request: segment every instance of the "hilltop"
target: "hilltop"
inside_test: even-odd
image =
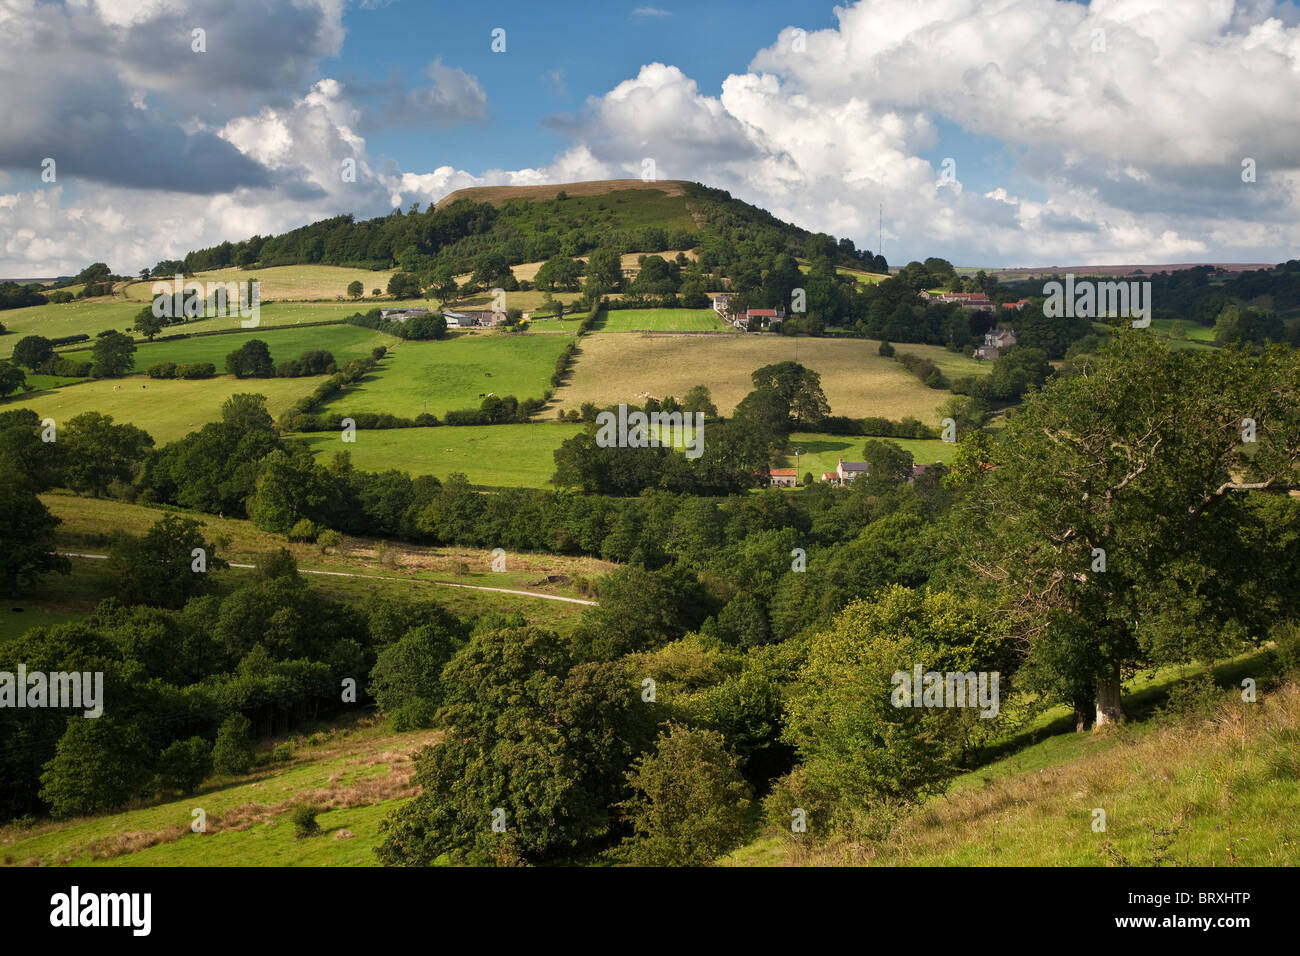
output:
[[[467,187],[454,191],[436,202],[435,208],[441,208],[461,200],[490,203],[497,205],[516,199],[538,201],[554,199],[561,193],[571,196],[605,195],[616,191],[641,189],[661,192],[669,196],[684,196],[689,188],[698,184],[681,180],[644,181],[639,179],[615,179],[556,184],[521,186],[497,186]]]

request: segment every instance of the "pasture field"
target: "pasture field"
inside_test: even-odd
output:
[[[412,417],[426,411],[439,416],[450,410],[478,408],[484,394],[512,395],[519,399],[540,398],[550,382],[557,358],[570,338],[560,335],[532,335],[528,333],[455,333],[440,341],[402,341],[382,336],[393,348],[376,370],[327,403],[318,411],[344,413],[370,412]]]
[[[131,331],[134,318],[145,304],[116,298],[102,298],[55,305],[34,306],[0,312],[0,321],[9,332],[0,336],[0,359],[9,357],[17,341],[27,335],[40,335],[51,339],[83,333],[94,338],[99,331],[113,329],[131,334],[143,342],[143,337]],[[287,302],[260,305],[260,328],[287,326],[308,322],[342,320],[353,314],[393,303],[364,300],[360,302],[297,303]],[[201,332],[240,328],[238,315],[218,318],[201,319],[166,328],[163,334],[181,332]]]
[[[260,281],[259,292],[261,301],[333,299],[341,294],[347,300],[347,287],[353,280],[360,280],[364,286],[363,299],[370,298],[374,289],[386,290],[388,282],[396,270],[391,269],[374,271],[326,265],[295,265],[245,270],[237,267],[200,272],[186,277],[185,281],[223,283]],[[174,283],[174,275],[129,283],[121,291],[126,299],[143,304],[153,300],[152,288],[156,281]]]
[[[642,404],[647,394],[659,399],[671,394],[681,399],[694,384],[707,385],[720,412],[727,416],[752,388],[751,373],[766,365],[793,359],[818,372],[833,414],[855,417],[874,416],[898,420],[908,415],[937,426],[937,410],[951,393],[926,387],[897,362],[879,356],[877,341],[858,339],[802,338],[749,334],[730,336],[684,335],[680,336],[592,335],[584,337],[570,381],[557,391],[556,404],[567,410],[590,400],[602,406],[624,402]],[[986,374],[991,366],[935,346],[909,345],[897,348],[936,360],[946,375]]]
[[[224,371],[226,356],[248,340],[259,339],[266,342],[275,363],[297,358],[304,350],[317,348],[333,353],[339,367],[352,359],[368,356],[377,345],[392,347],[401,341],[392,336],[357,326],[336,325],[301,329],[279,327],[252,329],[226,335],[216,335],[153,343],[143,342],[137,344],[134,373],[141,376],[150,365],[162,362],[188,363],[211,362],[219,372]],[[69,357],[89,362],[93,354],[88,350],[68,353]]]
[[[724,331],[734,334],[740,334],[724,323],[713,309],[673,309],[653,308],[642,309],[608,310],[601,331],[608,332],[650,331],[676,332],[703,331]]]
[[[296,437],[309,445],[321,463],[328,464],[337,450],[348,450],[357,469],[380,471],[396,468],[414,475],[429,474],[444,480],[454,473],[463,473],[472,484],[496,487],[524,487],[547,488],[555,469],[553,453],[563,441],[582,431],[584,426],[576,423],[538,423],[522,425],[462,426],[357,431],[355,443],[344,445],[336,433],[315,433]]]
[[[99,412],[110,416],[118,423],[130,423],[147,431],[159,446],[178,439],[210,422],[220,420],[223,401],[237,393],[259,393],[267,396],[267,408],[275,418],[297,399],[311,392],[325,377],[282,379],[237,379],[232,376],[220,376],[207,380],[146,380],[139,377],[96,380],[24,396],[19,394],[0,401],[0,411],[29,407],[43,418],[51,417],[60,425],[82,412]]]
[[[786,447],[786,453],[778,467],[797,467],[800,482],[806,472],[812,472],[815,479],[820,480],[822,473],[835,471],[839,458],[849,461],[861,460],[863,447],[867,441],[875,440],[893,442],[912,454],[916,464],[929,464],[952,461],[955,445],[938,439],[929,440],[913,439],[875,438],[864,436],[848,436],[809,432],[796,432],[791,435]],[[796,448],[801,452],[797,459],[793,452]]]

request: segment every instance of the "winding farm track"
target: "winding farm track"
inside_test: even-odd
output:
[[[450,582],[347,572],[303,569],[299,568],[299,573],[306,574],[355,578],[412,582],[457,588],[517,595],[547,600],[590,606],[595,606],[599,603],[594,601],[525,590],[461,584]],[[109,555],[68,552],[54,552],[60,556],[99,560],[107,560]],[[232,568],[255,569],[256,565],[230,562]]]

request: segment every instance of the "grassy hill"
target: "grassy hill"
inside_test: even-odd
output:
[[[1127,683],[1126,707],[1134,719],[1104,733],[1075,734],[1054,710],[1007,744],[1007,756],[955,778],[949,790],[862,842],[806,842],[808,838],[765,832],[718,862],[725,866],[824,865],[993,866],[1293,866],[1300,862],[1300,756],[1300,686],[1287,682],[1260,695],[1258,703],[1245,704],[1233,686],[1241,674],[1258,673],[1265,655],[1256,653],[1216,668],[1219,690],[1193,690],[1200,667],[1142,675]],[[382,718],[358,716],[262,742],[254,771],[242,777],[210,779],[191,797],[168,797],[103,816],[0,828],[0,861],[5,865],[318,865],[375,866],[372,848],[380,841],[379,821],[411,796],[411,754],[440,740],[439,731],[394,732]],[[319,836],[295,839],[289,813],[305,801],[321,805]],[[196,807],[208,817],[206,834],[189,829]],[[1105,832],[1093,831],[1094,810],[1106,810]]]
[[[1075,734],[1061,712],[1046,714],[1037,731],[1013,742],[1008,756],[956,778],[949,790],[902,818],[880,840],[817,845],[769,832],[726,857],[725,865],[1046,866],[1295,866],[1300,860],[1300,686],[1291,681],[1247,704],[1241,700],[1239,677],[1259,674],[1263,655],[1257,653],[1215,669],[1219,690],[1199,693],[1176,679],[1201,673],[1200,667],[1131,680],[1125,707],[1135,718],[1104,733]],[[1095,809],[1105,810],[1105,832],[1093,831]],[[1168,704],[1172,689],[1180,702]]]

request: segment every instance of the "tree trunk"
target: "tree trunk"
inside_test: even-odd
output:
[[[1076,728],[1076,732],[1086,732],[1093,727],[1095,712],[1095,705],[1092,693],[1076,697],[1073,703]]]
[[[1118,722],[1124,717],[1121,702],[1121,687],[1118,666],[1111,675],[1097,683],[1096,694],[1096,727],[1100,728],[1105,725]]]

